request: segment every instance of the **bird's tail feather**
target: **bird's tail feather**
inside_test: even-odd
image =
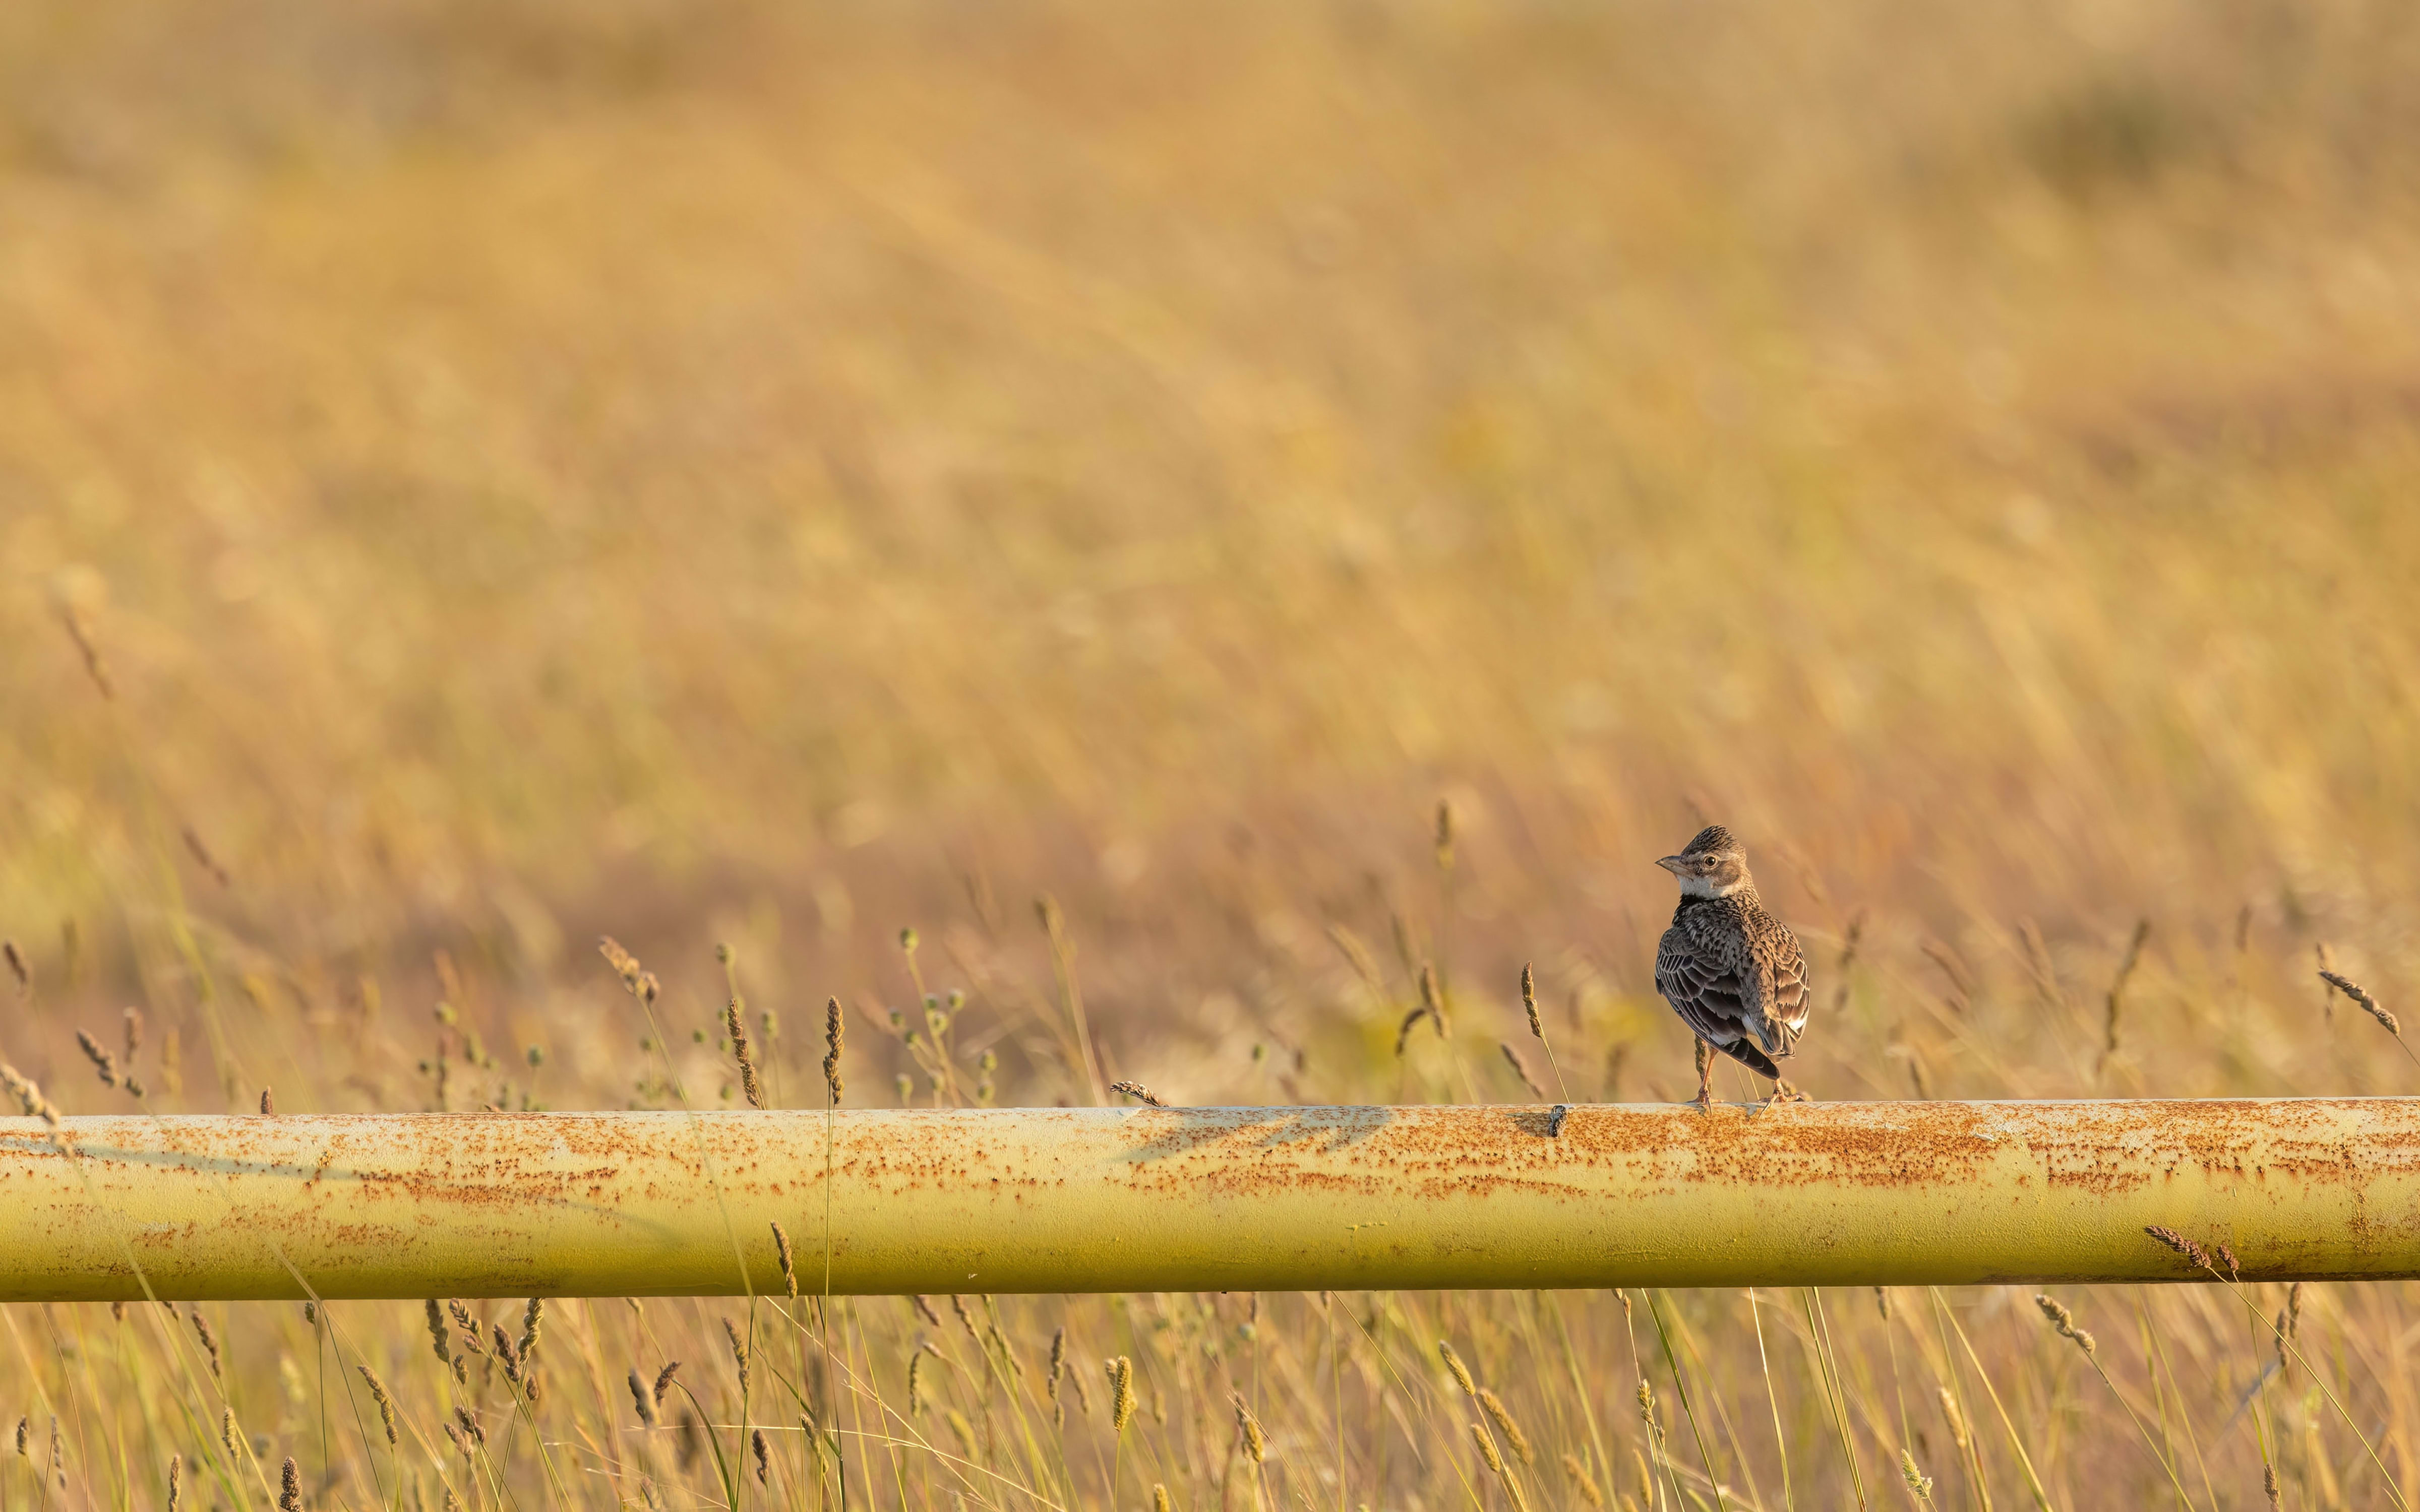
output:
[[[1716,1046],[1723,1052],[1762,1076],[1777,1080],[1781,1077],[1778,1066],[1753,1040],[1744,1037],[1736,1041]]]

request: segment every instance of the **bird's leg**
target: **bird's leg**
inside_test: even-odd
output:
[[[1776,1077],[1774,1093],[1766,1102],[1767,1107],[1776,1107],[1789,1102],[1812,1101],[1807,1095],[1781,1078]]]
[[[1711,1048],[1703,1039],[1697,1039],[1695,1042],[1696,1063],[1700,1081],[1698,1096],[1695,1101],[1702,1111],[1710,1112],[1712,1101],[1711,1076],[1712,1056]]]

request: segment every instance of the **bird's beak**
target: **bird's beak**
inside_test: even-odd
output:
[[[1683,856],[1675,855],[1659,858],[1654,864],[1677,875],[1683,864]]]

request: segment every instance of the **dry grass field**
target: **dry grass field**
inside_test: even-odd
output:
[[[783,1104],[815,1105],[823,997],[851,1006],[850,1100],[1086,1101],[1051,1018],[1050,900],[1108,1067],[1179,1102],[1528,1101],[1499,1042],[1546,1078],[1514,994],[1532,960],[1573,1097],[1672,1100],[1692,1089],[1688,1040],[1651,983],[1671,883],[1651,864],[1711,817],[1735,827],[1815,963],[1821,1005],[1796,1078],[1822,1099],[2412,1092],[2420,1069],[2314,979],[2320,948],[2393,1009],[2420,990],[2420,17],[2379,0],[1900,4],[783,5],[651,0],[205,0],[183,8],[24,0],[0,9],[0,930],[19,951],[0,1050],[71,1112],[122,1108],[75,1044],[147,1026],[132,1065],[157,1110],[652,1106],[736,1096],[719,1026],[729,944]],[[552,1303],[525,1408],[489,1351],[441,1365],[418,1304],[0,1309],[0,1508],[267,1509],[289,1457],[311,1512],[649,1507],[863,1507],[1253,1508],[2390,1507],[2420,1491],[2420,1290],[2342,1284],[2297,1292],[2297,1363],[2221,1288],[2078,1289],[2087,1357],[2020,1291],[945,1298],[834,1303],[830,1357],[758,1353],[747,1412],[725,1324],[787,1336],[764,1304]],[[669,1043],[652,1041],[591,942],[611,932],[664,978]],[[956,991],[943,1085],[887,1015]],[[1394,1039],[1423,964],[1446,983],[1453,1038]],[[1132,1362],[1133,1420],[1114,1433],[1105,1359]],[[1454,1382],[1440,1338],[1499,1396],[1499,1418]],[[363,1370],[398,1411],[391,1448]]]

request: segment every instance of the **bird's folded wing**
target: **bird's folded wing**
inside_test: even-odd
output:
[[[1663,935],[1656,961],[1656,987],[1694,1032],[1710,1041],[1726,1044],[1739,1040],[1745,1031],[1745,1011],[1735,964],[1699,948],[1689,933],[1677,924]]]
[[[1764,1018],[1767,1011],[1767,982],[1744,918],[1711,907],[1692,911],[1675,926],[1686,933],[1691,952],[1730,978],[1739,1003],[1742,1025],[1752,1025]]]
[[[1813,1000],[1804,954],[1793,935],[1783,928],[1770,955],[1772,964],[1771,978],[1767,995],[1767,1011],[1773,1019],[1787,1026],[1794,1036],[1804,1026]]]

